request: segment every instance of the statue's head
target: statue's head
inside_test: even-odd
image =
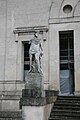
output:
[[[37,38],[38,37],[38,33],[36,32],[35,31],[34,36]]]

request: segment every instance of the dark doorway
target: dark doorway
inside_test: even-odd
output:
[[[60,50],[60,90],[61,94],[67,94],[65,95],[69,94],[73,94],[74,92],[74,35],[73,31],[60,31],[59,34],[59,38],[60,42],[59,46]]]
[[[27,78],[27,74],[30,68],[30,63],[29,54],[29,50],[30,46],[29,42],[25,42],[24,45],[24,79],[26,82]]]

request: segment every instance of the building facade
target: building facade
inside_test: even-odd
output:
[[[0,109],[3,110],[18,110],[19,108],[19,100],[21,96],[22,89],[26,88],[25,87],[25,83],[27,80],[27,74],[29,70],[29,43],[30,39],[32,39],[34,32],[39,32],[39,37],[42,41],[43,47],[43,51],[44,53],[42,59],[42,67],[44,79],[43,78],[44,86],[44,90],[51,90],[58,91],[59,95],[69,95],[71,94],[80,95],[80,41],[80,1],[78,0],[38,0],[32,1],[34,0],[13,0],[15,1],[7,0],[0,0],[0,69],[0,99],[1,97],[0,105],[1,105]]]

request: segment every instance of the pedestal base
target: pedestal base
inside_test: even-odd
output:
[[[34,93],[35,97],[44,97],[44,86],[43,79],[43,75],[39,73],[28,73],[26,82],[25,87],[26,89],[30,89],[31,90],[32,89],[33,90],[35,94]]]

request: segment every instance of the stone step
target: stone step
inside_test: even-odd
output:
[[[22,120],[22,112],[20,111],[0,111],[0,120]]]
[[[55,102],[51,112],[49,120],[80,120],[80,97],[78,96],[59,96]]]
[[[61,115],[62,116],[69,116],[73,117],[77,116],[80,117],[80,111],[74,111],[62,110],[56,110],[52,111],[50,116],[52,117],[52,116],[56,115],[57,116]]]
[[[22,120],[22,118],[0,118],[0,120]]]
[[[61,102],[64,103],[62,102],[73,103],[80,103],[80,100],[71,100],[67,99],[69,100],[64,99],[63,100],[59,100],[55,101],[60,103]]]
[[[58,96],[57,100],[80,100],[80,96]]]
[[[64,116],[53,116],[55,117],[50,117],[49,120],[80,120],[80,117],[76,117]]]
[[[64,110],[64,109],[69,110],[80,110],[80,106],[69,106],[71,105],[67,106],[69,105],[65,106],[61,106],[61,107],[56,105],[56,106],[53,107],[53,109],[57,109]]]
[[[61,106],[72,106],[70,107],[75,106],[76,108],[76,106],[80,107],[80,103],[76,102],[75,103],[71,102],[71,104],[69,101],[69,104],[66,100],[66,102],[57,102],[57,100],[54,104],[54,105]]]
[[[74,114],[72,113],[77,114],[79,114],[80,116],[80,110],[70,110],[66,109],[68,110],[63,109],[65,110],[57,109],[53,109],[52,112],[55,113],[61,113],[61,114],[65,113]]]

